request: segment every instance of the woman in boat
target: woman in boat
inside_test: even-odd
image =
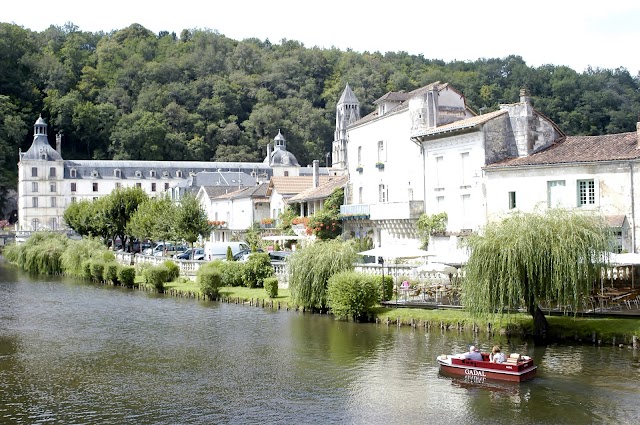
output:
[[[496,363],[502,363],[506,361],[506,357],[504,353],[502,353],[500,347],[496,345],[495,345],[492,350],[491,354],[490,355],[490,361]]]

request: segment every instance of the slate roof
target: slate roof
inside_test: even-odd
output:
[[[234,199],[251,198],[255,200],[265,201],[268,200],[266,195],[267,191],[268,183],[262,183],[255,186],[250,187],[246,187],[238,190],[233,191],[217,196],[216,199]]]
[[[604,217],[609,227],[619,228],[624,226],[624,223],[626,219],[626,215],[609,215],[611,216],[606,216]]]
[[[313,186],[313,176],[275,176],[271,178],[266,194],[270,197],[271,192],[274,188],[283,196],[289,195],[292,196],[302,192],[307,189]],[[319,178],[319,185],[326,183],[331,178],[330,176],[320,175]]]
[[[451,132],[468,128],[472,128],[481,124],[483,124],[501,115],[508,114],[508,110],[499,110],[497,111],[491,112],[484,114],[461,120],[455,121],[454,122],[429,129],[422,133],[413,135],[411,136],[425,136]]]
[[[359,103],[359,101],[350,87],[348,83],[347,84],[338,102],[338,104],[347,103],[351,104],[355,103]]]
[[[325,199],[332,194],[335,189],[345,186],[349,179],[347,175],[343,175],[332,179],[320,185],[316,188],[309,188],[290,198],[287,202],[303,202],[321,199]]]
[[[640,159],[640,150],[638,146],[638,132],[630,132],[610,135],[590,136],[568,136],[544,149],[525,157],[514,158],[495,163],[484,167],[488,170],[499,168],[511,167],[544,165],[585,163],[628,160]]]

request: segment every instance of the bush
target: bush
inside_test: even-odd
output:
[[[99,282],[103,281],[103,277],[105,264],[102,260],[96,260],[98,259],[94,260],[91,260],[90,265],[90,274],[92,279]]]
[[[381,277],[374,276],[370,276],[370,277],[375,285],[376,283],[381,290],[380,293],[381,294],[380,301],[387,301],[393,299],[394,286],[393,277],[389,275],[385,275],[383,283]]]
[[[118,263],[114,261],[112,261],[105,264],[103,274],[103,278],[105,281],[110,282],[114,284],[118,282]]]
[[[265,253],[256,252],[251,255],[245,264],[243,271],[243,279],[245,286],[250,287],[248,288],[262,287],[264,279],[270,277],[274,274],[269,255]]]
[[[155,289],[159,292],[164,292],[164,283],[166,283],[169,275],[169,269],[163,265],[158,266],[154,266],[147,268],[144,272],[144,274],[147,285]]]
[[[243,286],[243,277],[244,273],[245,263],[241,262],[231,261],[215,261],[216,267],[222,275],[222,286],[227,286],[231,287],[236,286]]]
[[[218,297],[219,289],[222,285],[222,276],[219,270],[215,268],[210,268],[204,267],[199,269],[197,273],[196,281],[199,285],[202,293],[210,299],[214,299]]]
[[[86,266],[84,262],[93,258],[101,258],[104,260],[103,252],[108,252],[102,242],[95,238],[84,238],[80,240],[69,240],[66,248],[61,257],[62,266],[66,275],[90,279],[90,272],[85,269]],[[105,260],[105,262],[114,261],[114,258]]]
[[[173,261],[169,260],[167,260],[162,263],[168,269],[169,273],[169,274],[167,278],[167,282],[170,282],[175,280],[179,277],[180,273],[180,269],[178,265]]]
[[[269,298],[276,298],[278,295],[278,281],[276,277],[269,277],[264,279],[263,283],[266,293]]]
[[[335,274],[330,278],[328,283],[327,294],[329,305],[333,313],[336,317],[345,318],[351,317],[355,320],[359,319],[371,312],[372,308],[377,305],[380,295],[380,288],[371,277],[360,273],[347,271]]]
[[[120,266],[118,270],[118,280],[123,286],[132,287],[134,286],[136,273],[135,267],[131,266]]]
[[[91,279],[92,275],[91,274],[91,263],[92,263],[91,259],[86,259],[82,261],[81,268],[81,277],[87,279]]]

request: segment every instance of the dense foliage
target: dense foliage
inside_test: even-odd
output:
[[[298,305],[313,309],[324,309],[328,306],[326,289],[329,278],[339,272],[353,270],[353,265],[357,255],[353,243],[337,239],[325,241],[317,241],[303,248],[299,249],[288,259],[289,286],[292,302]]]
[[[536,68],[528,67],[519,55],[448,63],[402,52],[359,52],[311,48],[290,39],[275,43],[253,39],[237,41],[211,30],[184,30],[178,35],[164,31],[156,34],[137,24],[109,33],[82,31],[71,23],[36,32],[8,23],[0,23],[0,203],[6,199],[4,191],[16,188],[18,148],[27,149],[32,141],[28,133],[40,112],[52,127],[49,134],[63,133],[63,157],[70,159],[114,159],[256,161],[264,159],[265,147],[282,128],[289,148],[304,166],[316,159],[324,160],[333,138],[335,105],[347,82],[360,100],[362,115],[372,112],[375,100],[389,91],[409,91],[437,80],[450,83],[465,94],[469,106],[480,113],[496,110],[499,104],[517,102],[520,87],[528,87],[536,107],[568,134],[600,134],[634,131],[640,104],[640,80],[638,70],[589,68],[579,73],[565,66],[546,65]]]
[[[269,277],[264,279],[263,284],[266,293],[269,298],[276,298],[278,295],[278,281],[276,277]]]
[[[421,214],[417,221],[416,226],[422,245],[422,249],[427,249],[430,241],[430,236],[437,233],[441,233],[445,231],[448,217],[446,212],[443,212],[431,215],[425,213]]]
[[[333,275],[329,278],[327,292],[328,302],[332,312],[337,318],[351,318],[357,320],[369,314],[376,305],[378,305],[382,290],[380,281],[377,277],[351,271],[345,271]]]
[[[601,217],[587,213],[555,209],[549,209],[544,214],[532,213],[515,214],[498,222],[491,222],[478,234],[472,236],[467,240],[472,253],[465,269],[465,278],[463,284],[463,303],[466,309],[476,315],[500,313],[523,307],[534,317],[535,335],[543,337],[547,324],[538,305],[543,302],[563,306],[571,306],[571,312],[582,306],[583,301],[600,282],[602,269],[607,261],[607,253],[611,247],[610,235]]]

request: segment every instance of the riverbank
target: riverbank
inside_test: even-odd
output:
[[[514,314],[493,318],[472,318],[470,314],[461,309],[445,309],[394,308],[381,306],[376,308],[370,318],[372,322],[389,325],[433,329],[452,330],[505,335],[514,335],[526,337],[532,333],[533,319],[525,314]],[[554,341],[587,344],[632,346],[635,337],[640,336],[640,320],[625,318],[589,318],[569,316],[546,316],[550,326],[549,340]],[[277,298],[270,299],[263,288],[222,287],[217,301],[277,309],[300,310],[298,306],[292,303],[287,289],[280,289]],[[199,293],[199,288],[195,284],[172,282],[166,285],[169,295],[194,297],[195,292]]]

